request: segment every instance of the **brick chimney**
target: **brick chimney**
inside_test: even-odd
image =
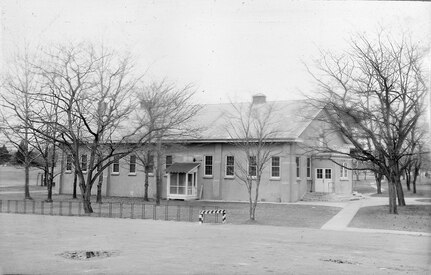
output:
[[[256,94],[252,96],[252,103],[255,104],[261,104],[266,103],[266,96],[264,94],[260,93],[258,94]]]

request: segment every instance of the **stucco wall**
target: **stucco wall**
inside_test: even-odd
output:
[[[231,155],[235,156],[235,162],[242,160],[239,156],[241,153],[237,148],[230,144],[214,143],[216,144],[195,144],[183,146],[179,149],[173,148],[167,151],[166,155],[173,155],[173,162],[190,162],[194,160],[201,164],[198,170],[197,181],[198,179],[198,195],[203,187],[202,199],[211,200],[242,201],[248,201],[248,194],[246,186],[237,176],[233,177],[226,177],[225,172],[226,156]],[[306,188],[306,179],[298,180],[295,175],[296,171],[295,155],[290,155],[298,149],[294,145],[287,143],[281,143],[273,147],[273,154],[280,157],[280,178],[271,178],[270,174],[271,168],[271,162],[267,163],[265,170],[263,171],[259,193],[259,200],[271,202],[289,202],[299,200],[305,192]],[[143,168],[137,165],[137,170],[135,175],[130,175],[127,160],[120,160],[120,170],[118,174],[112,174],[112,166],[104,172],[103,191],[103,195],[114,196],[143,197],[144,193],[144,173]],[[65,173],[62,180],[61,193],[66,194],[72,194],[73,173]],[[213,156],[213,176],[204,176],[204,162],[203,160],[205,155],[209,155]],[[154,199],[156,191],[154,176],[149,176],[149,197]],[[166,198],[167,193],[166,184],[167,179],[164,175],[163,180],[162,198]],[[93,187],[93,194],[95,194],[97,189],[95,184]]]

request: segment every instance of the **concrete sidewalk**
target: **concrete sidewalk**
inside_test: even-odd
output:
[[[388,205],[388,198],[366,196],[365,199],[347,202],[341,211],[330,220],[321,227],[321,229],[326,230],[344,231],[367,232],[380,233],[401,234],[406,235],[427,236],[431,236],[431,233],[417,232],[405,231],[391,230],[369,229],[348,227],[349,224],[355,216],[359,209],[363,207],[384,205]],[[405,198],[406,204],[411,205],[430,205],[431,203],[416,201],[422,198]]]

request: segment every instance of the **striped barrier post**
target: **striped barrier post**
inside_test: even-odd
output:
[[[222,214],[222,223],[225,223],[226,221],[226,210],[222,209],[218,209],[220,210],[204,210],[200,211],[199,218],[199,222],[201,225],[204,221],[204,215],[207,214]]]

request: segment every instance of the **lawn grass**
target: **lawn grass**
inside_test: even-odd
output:
[[[178,220],[179,211],[181,215],[179,220],[198,222],[199,211],[205,209],[223,209],[227,211],[227,222],[233,224],[247,224],[249,219],[249,204],[244,202],[224,202],[202,201],[172,201],[162,200],[161,205],[156,207],[156,211],[154,212],[155,203],[153,200],[149,202],[144,202],[142,198],[114,197],[103,197],[103,204],[96,203],[96,199],[93,195],[91,199],[94,212],[92,216],[101,216],[107,217],[109,207],[112,207],[112,217],[120,217],[120,206],[121,208],[121,217],[126,218],[138,218],[144,216],[150,218],[165,220]],[[307,205],[285,204],[259,203],[256,210],[256,222],[250,224],[311,228],[319,228],[339,212],[342,208],[336,207]],[[72,209],[73,215],[78,214],[78,204],[81,198],[73,199],[71,195],[59,195],[53,194],[53,204],[44,203],[44,214],[52,213],[55,215],[62,211],[63,215],[68,215],[69,211],[69,203],[73,204]],[[23,194],[19,193],[0,193],[0,199],[3,205],[3,212],[7,211],[7,200],[14,200],[18,201],[19,207],[18,213],[22,213],[23,209]],[[41,202],[46,199],[46,193],[36,193],[31,193],[33,201],[29,201],[26,205],[28,210],[33,208],[32,203],[36,203],[36,208],[35,213],[41,213]],[[205,223],[221,223],[221,215],[207,215],[205,218]],[[11,212],[15,212],[15,201],[11,201],[10,206]],[[62,210],[58,210],[62,202]],[[99,211],[103,213],[99,215]],[[190,210],[192,214],[188,214]]]
[[[387,182],[382,182],[382,194],[377,194],[376,188],[371,185],[376,182],[373,180],[368,180],[366,181],[354,181],[353,186],[353,191],[355,191],[364,194],[370,194],[374,197],[388,197],[388,187]],[[422,183],[417,183],[416,188],[416,193],[413,193],[413,187],[411,184],[411,190],[407,190],[407,187],[403,179],[402,184],[405,198],[418,197],[426,197],[431,198],[431,181],[428,179],[422,179]]]
[[[352,221],[350,222],[349,227],[364,228],[407,231],[422,232],[431,232],[431,205],[409,205],[402,207],[398,207],[399,215],[388,214],[389,210],[388,205],[383,206],[378,206],[364,207],[360,209]]]
[[[17,166],[0,166],[0,187],[20,186],[24,186],[24,174],[25,172],[23,167]],[[40,173],[42,173],[42,170],[35,168],[30,168],[29,175],[29,183],[32,187],[33,186],[37,185],[38,175]]]

